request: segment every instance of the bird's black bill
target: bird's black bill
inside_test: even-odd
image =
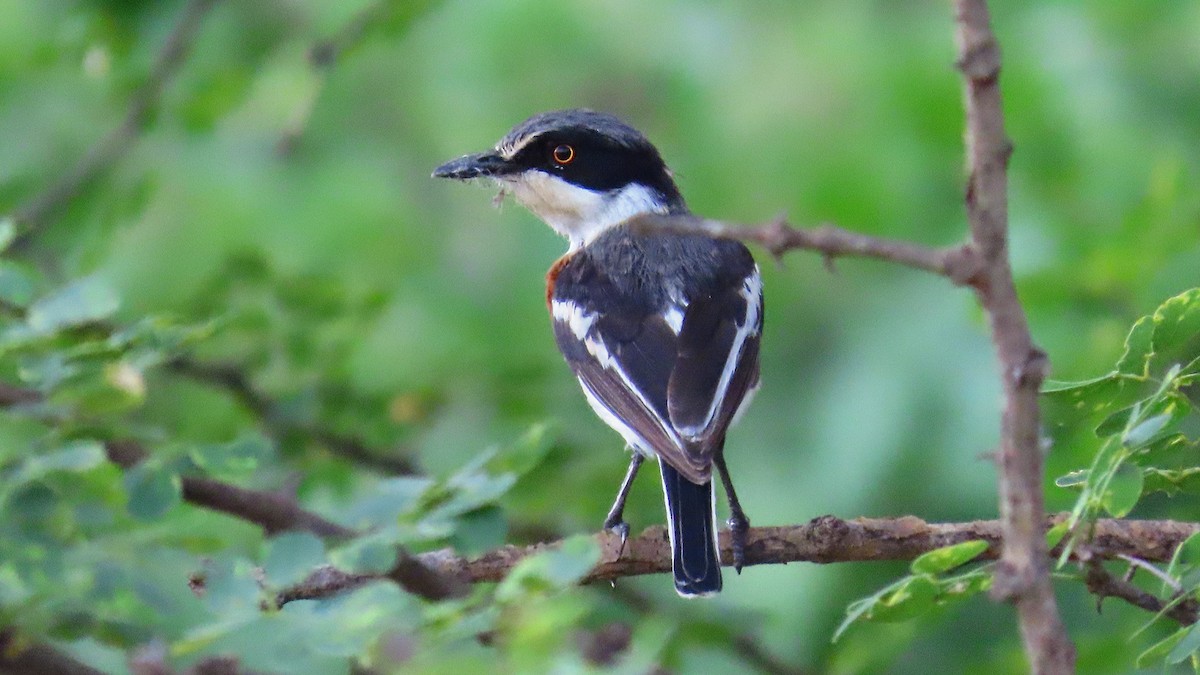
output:
[[[510,171],[511,167],[503,158],[496,154],[488,152],[464,156],[448,162],[436,168],[433,173],[433,177],[460,180],[467,180],[475,178],[500,176]]]

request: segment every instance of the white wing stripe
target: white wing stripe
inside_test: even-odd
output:
[[[554,319],[568,325],[575,337],[581,341],[585,341],[589,332],[597,317],[595,313],[587,314],[574,302],[554,300],[552,304],[552,314]]]
[[[762,285],[760,273],[756,264],[752,274],[745,278],[740,294],[746,301],[747,308],[744,320],[736,334],[712,400],[704,419],[701,423],[680,428],[679,432],[691,441],[701,436],[712,422],[723,402],[734,373],[740,361],[743,347],[748,338],[758,333],[759,316]]]
[[[640,406],[671,441],[674,445],[682,450],[684,446],[674,427],[660,416],[609,351],[603,341],[589,334],[598,316],[594,313],[586,313],[574,302],[555,300],[552,304],[552,314],[555,320],[567,325],[574,336],[582,342],[588,352],[601,367],[615,372],[621,380],[626,390],[635,396]],[[617,430],[631,446],[653,454],[653,450],[645,440],[604,405],[584,381],[580,379],[586,398],[597,414],[611,427]]]
[[[683,309],[678,304],[672,304],[663,315],[664,320],[674,333],[678,336],[682,329],[684,317]]]

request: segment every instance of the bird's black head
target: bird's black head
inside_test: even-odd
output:
[[[588,110],[574,109],[537,114],[516,126],[491,151],[462,157],[436,168],[433,176],[462,180],[483,177],[495,178],[522,203],[556,230],[570,238],[575,246],[586,242],[603,230],[644,212],[671,213],[686,212],[685,203],[657,149],[641,133],[614,116]]]

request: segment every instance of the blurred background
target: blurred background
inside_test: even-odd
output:
[[[948,2],[483,1],[224,0],[201,17],[194,43],[137,137],[79,195],[54,213],[22,258],[45,279],[96,278],[120,298],[119,323],[154,315],[221,323],[194,348],[201,358],[237,365],[288,410],[400,452],[432,477],[449,477],[486,448],[513,443],[536,425],[549,425],[546,455],[456,541],[466,552],[598,529],[626,466],[621,440],[592,414],[553,344],[544,302],[543,274],[566,244],[512,201],[494,209],[492,187],[433,181],[429,172],[443,160],[490,147],[513,125],[539,110],[583,106],[615,112],[657,144],[694,212],[735,222],[760,223],[784,212],[799,226],[829,221],[853,230],[940,247],[964,238],[961,93]],[[1010,168],[1012,259],[1035,339],[1049,353],[1056,379],[1081,379],[1111,370],[1131,323],[1200,278],[1200,4],[1187,0],[1150,3],[1011,1],[992,7],[1002,49],[1006,121],[1016,149]],[[728,441],[728,461],[747,513],[755,525],[799,524],[818,516],[916,516],[932,521],[990,519],[996,515],[995,471],[985,456],[996,444],[999,412],[997,373],[981,313],[970,293],[929,275],[877,262],[840,259],[831,273],[814,254],[793,251],[779,264],[756,249],[766,284],[763,389]],[[734,649],[733,627],[794,672],[1023,672],[1013,611],[981,597],[919,622],[854,626],[836,645],[829,641],[848,604],[903,574],[903,563],[748,567],[714,601],[684,603],[664,575],[622,581],[649,609],[635,616],[607,586],[569,592],[541,635],[545,645],[430,647],[414,669],[450,673],[462,663],[533,672],[561,667],[581,628],[632,624],[636,647],[674,672],[756,672],[768,668]],[[0,214],[15,210],[61,176],[122,119],[187,2],[0,0]],[[145,400],[121,418],[122,428],[180,443],[228,441],[259,423],[223,392],[149,370]],[[387,476],[285,438],[242,484],[270,490],[296,479],[302,504],[335,517]],[[1062,584],[1060,601],[1080,650],[1080,673],[1130,673],[1135,655],[1161,633],[1126,637],[1149,616],[1109,601],[1101,616],[1080,584]],[[169,523],[207,533],[204,542],[147,534],[140,540],[181,572],[215,549],[258,550],[258,531],[180,505]],[[127,642],[104,632],[46,630],[45,637],[118,671]],[[660,489],[649,473],[636,483],[627,516],[635,531],[663,520]],[[38,431],[10,423],[0,434],[12,459]],[[144,618],[147,633],[173,646],[188,627]],[[1193,503],[1157,501],[1134,516],[1189,516]],[[1049,478],[1086,465],[1088,458],[1050,454]],[[1048,483],[1050,510],[1069,508],[1074,496]]]

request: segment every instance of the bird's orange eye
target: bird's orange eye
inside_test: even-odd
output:
[[[564,144],[555,147],[552,153],[552,157],[555,162],[560,165],[566,165],[573,161],[575,157],[575,152],[573,147],[569,145]]]

